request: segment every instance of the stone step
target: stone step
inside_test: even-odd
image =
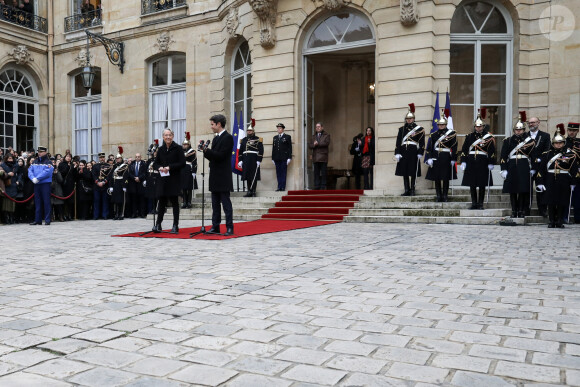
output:
[[[344,222],[353,223],[415,223],[438,224],[453,224],[476,225],[498,225],[500,221],[504,219],[503,217],[470,217],[466,216],[458,217],[436,216],[417,216],[413,217],[389,216],[348,216],[344,218]],[[518,225],[524,225],[526,221],[522,218],[517,218],[513,221]]]
[[[428,209],[354,209],[350,211],[349,216],[360,216],[364,217],[375,216],[389,216],[412,217],[501,217],[506,217],[512,212],[506,209],[487,209],[481,210],[459,209]]]

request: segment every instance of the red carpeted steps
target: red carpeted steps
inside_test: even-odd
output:
[[[287,195],[283,196],[281,201],[277,202],[275,206],[269,210],[267,214],[262,215],[262,219],[295,220],[311,220],[342,221],[344,217],[349,214],[350,209],[354,207],[355,203],[359,201],[359,197],[364,194],[364,190],[305,190],[303,191],[289,191]]]

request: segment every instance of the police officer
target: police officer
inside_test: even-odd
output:
[[[128,163],[123,162],[122,153],[118,153],[116,156],[115,163],[113,167],[111,189],[111,201],[113,204],[113,213],[114,217],[113,220],[124,220],[124,213],[126,198],[126,193],[128,185]]]
[[[181,171],[181,178],[183,202],[181,208],[191,208],[192,194],[194,189],[197,189],[196,175],[197,171],[197,157],[195,149],[191,148],[190,137],[190,133],[185,131],[185,138],[182,145],[186,163],[184,168]]]
[[[404,185],[404,192],[401,196],[415,196],[415,189],[416,177],[421,177],[421,169],[419,164],[419,160],[423,155],[425,147],[425,133],[423,128],[415,123],[415,106],[411,102],[408,112],[405,117],[405,124],[399,128],[396,143],[395,154],[394,158],[396,159],[397,163],[395,175],[403,177]]]
[[[531,179],[535,172],[532,162],[536,160],[535,153],[535,142],[526,131],[525,118],[525,112],[520,112],[519,118],[513,130],[514,134],[510,137],[505,138],[503,142],[500,163],[502,179],[505,179],[503,186],[503,193],[509,193],[512,211],[512,217],[517,217],[522,218],[528,214],[530,210],[530,193],[532,181]]]
[[[242,167],[242,180],[247,181],[248,187],[248,191],[244,197],[256,197],[256,187],[257,183],[260,179],[260,165],[263,158],[264,149],[263,147],[262,138],[257,137],[254,132],[254,128],[251,123],[247,129],[246,133],[247,133],[246,137],[242,139],[240,146],[241,159],[238,163],[238,167]]]
[[[462,183],[463,186],[469,186],[472,203],[470,209],[483,209],[483,204],[486,186],[493,186],[493,179],[490,172],[494,169],[495,151],[495,139],[493,135],[487,131],[482,116],[485,116],[486,109],[482,107],[474,123],[474,131],[467,135],[460,154],[461,168],[464,172]],[[479,198],[476,190],[479,186]]]
[[[50,200],[53,169],[54,169],[51,161],[47,156],[47,148],[43,146],[39,146],[37,150],[38,156],[28,170],[28,176],[34,185],[35,220],[29,225],[41,225],[43,217],[46,226],[51,224],[51,204]]]
[[[112,165],[105,161],[105,152],[98,153],[99,162],[92,167],[92,174],[94,183],[93,198],[94,198],[93,205],[93,219],[96,220],[100,217],[103,219],[107,219],[109,214],[109,199],[107,194],[107,190],[109,187],[110,179],[112,171]]]
[[[272,160],[276,167],[277,187],[276,191],[286,191],[286,185],[287,167],[292,159],[292,143],[291,136],[285,133],[284,134],[285,126],[283,123],[278,123],[276,127],[278,134],[273,137]]]
[[[580,124],[578,123],[569,122],[567,128],[566,147],[571,150],[580,158],[580,138],[578,138],[578,135]],[[580,189],[574,189],[572,196],[571,204],[574,208],[574,221],[576,224],[580,224]]]
[[[426,176],[426,179],[434,181],[436,190],[437,202],[448,202],[448,197],[449,181],[453,179],[457,179],[455,168],[457,157],[457,139],[456,132],[452,129],[447,128],[447,121],[443,110],[441,116],[437,123],[439,129],[430,135],[430,141],[427,149],[426,158],[426,162],[429,166]]]
[[[559,129],[555,134],[552,140],[552,145],[549,151],[543,153],[540,158],[538,178],[539,182],[537,189],[546,192],[546,202],[548,206],[549,228],[564,228],[564,217],[567,213],[571,192],[574,190],[577,179],[578,169],[578,156],[569,148],[565,147],[564,130],[564,124],[558,124]]]

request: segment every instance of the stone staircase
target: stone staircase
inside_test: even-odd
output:
[[[381,190],[367,190],[342,221],[352,223],[412,223],[463,224],[474,225],[497,224],[511,213],[509,199],[509,195],[501,193],[501,187],[492,187],[489,196],[489,204],[484,204],[485,210],[470,210],[471,201],[468,187],[454,187],[453,196],[449,196],[449,202],[443,203],[435,203],[435,190],[419,190],[417,196],[411,197],[402,197],[397,195],[387,194]],[[234,210],[234,221],[247,221],[259,219],[271,209],[287,193],[281,192],[263,191],[257,193],[257,197],[245,198],[243,192],[235,192],[231,194],[231,198]],[[201,195],[195,195],[192,209],[181,209],[180,216],[181,220],[201,220]],[[534,202],[531,215],[522,219],[513,219],[517,225],[539,224],[546,224],[547,220],[539,215]],[[206,193],[205,206],[205,224],[211,223],[211,196]],[[165,219],[172,219],[171,210],[168,209]]]

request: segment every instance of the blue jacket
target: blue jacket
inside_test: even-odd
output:
[[[48,183],[52,183],[53,167],[52,162],[46,157],[42,158],[37,158],[32,165],[28,168],[28,176],[30,180],[37,178],[38,180],[38,184]]]

